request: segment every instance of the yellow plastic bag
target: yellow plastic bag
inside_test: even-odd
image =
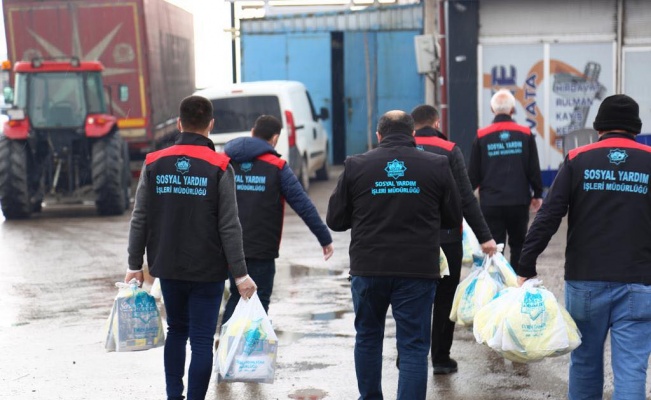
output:
[[[554,295],[543,287],[539,280],[532,279],[525,282],[522,287],[514,288],[509,287],[501,291],[499,295],[485,306],[478,310],[474,318],[473,333],[478,343],[484,343],[511,361],[524,363],[538,361],[543,358],[556,356],[568,353],[580,345],[580,332],[569,314],[557,301]]]
[[[461,281],[457,287],[454,298],[450,316],[450,320],[462,326],[472,326],[476,311],[483,306],[489,303],[502,288],[502,283],[495,279],[485,267],[475,267],[465,279]],[[484,259],[486,264],[488,259]]]
[[[273,383],[275,374],[278,339],[265,312],[256,292],[249,300],[240,299],[231,317],[222,327],[220,338],[220,343],[214,362],[214,369],[218,376],[218,381],[241,382]]]
[[[440,249],[439,263],[440,271],[440,275],[441,277],[448,276],[450,275],[449,266],[446,255],[442,249]]]

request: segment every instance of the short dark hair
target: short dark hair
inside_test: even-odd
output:
[[[253,136],[257,137],[266,141],[269,141],[275,135],[280,133],[282,126],[281,122],[275,117],[270,115],[260,115],[256,120],[253,129]]]
[[[431,125],[439,119],[439,114],[438,110],[434,107],[430,105],[419,105],[412,110],[411,115],[416,125]]]
[[[385,113],[379,120],[377,127],[377,132],[383,137],[394,134],[405,134],[411,136],[414,130],[414,122],[412,117],[404,111],[396,110]]]
[[[184,130],[193,131],[204,131],[209,126],[210,122],[213,118],[213,107],[211,102],[206,98],[199,96],[190,96],[183,99],[180,104],[180,120]]]

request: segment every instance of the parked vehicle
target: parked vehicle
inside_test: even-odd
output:
[[[116,117],[120,134],[128,143],[134,171],[139,171],[146,153],[152,151],[157,138],[176,129],[179,101],[195,91],[194,40],[193,18],[190,13],[163,0],[135,0],[121,1],[87,0],[3,0],[3,7],[9,60],[14,64],[19,61],[31,61],[35,58],[45,59],[70,55],[84,61],[100,61],[104,67],[104,78],[112,114]],[[128,91],[128,99],[122,102],[119,90]]]
[[[327,133],[321,122],[329,117],[328,109],[324,107],[316,114],[308,91],[302,83],[294,81],[260,81],[235,84],[228,87],[212,87],[194,93],[207,98],[213,103],[215,123],[210,136],[219,152],[225,143],[237,137],[250,136],[255,120],[261,115],[272,115],[279,119],[283,125],[276,149],[289,164],[307,191],[310,177],[322,180],[328,180],[328,159],[329,143]]]
[[[83,61],[73,58],[66,61],[47,61],[35,58],[32,62],[18,62],[14,68],[15,93],[12,89],[5,91],[6,101],[13,103],[13,107],[7,111],[9,120],[5,121],[0,139],[0,205],[6,219],[28,218],[31,213],[40,211],[44,200],[62,202],[79,202],[93,199],[100,215],[120,215],[129,205],[129,192],[131,177],[127,144],[118,133],[117,118],[109,114],[102,79],[103,66],[97,61]]]

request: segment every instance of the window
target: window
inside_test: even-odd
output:
[[[215,120],[212,132],[217,134],[230,133],[250,131],[253,127],[256,119],[261,115],[271,115],[279,119],[282,124],[282,119],[279,101],[277,96],[239,96],[212,100],[213,107],[214,111],[213,115]]]

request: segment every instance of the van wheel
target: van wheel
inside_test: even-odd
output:
[[[298,178],[302,186],[306,192],[308,191],[310,182],[309,181],[309,176],[307,158],[303,157],[301,161],[300,172],[300,173]]]
[[[328,153],[328,149],[326,146],[326,153],[325,151],[326,156],[324,160],[324,162],[321,168],[319,168],[316,172],[316,179],[320,181],[327,181],[329,178],[329,170]]]

